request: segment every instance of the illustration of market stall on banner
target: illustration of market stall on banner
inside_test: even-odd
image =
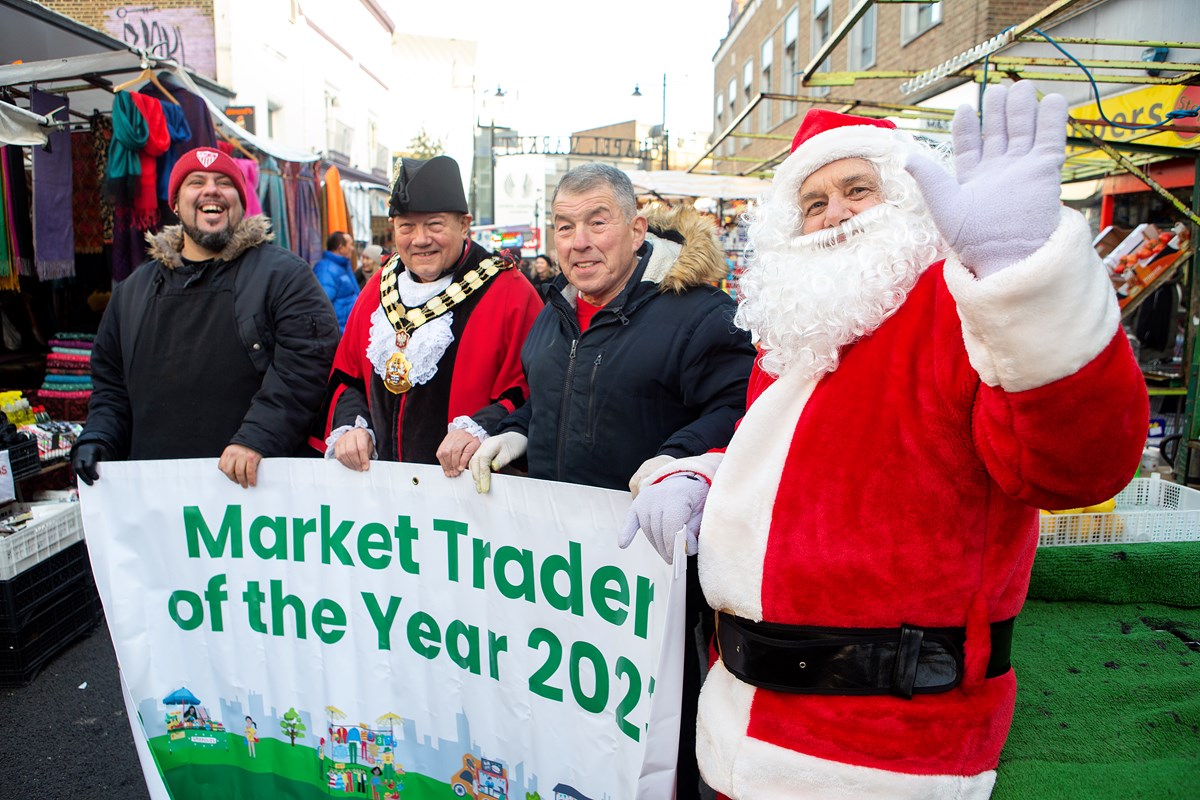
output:
[[[682,667],[683,580],[640,536],[627,551],[616,548],[616,533],[630,502],[626,493],[497,475],[490,495],[477,495],[469,475],[447,480],[436,466],[376,463],[364,474],[327,460],[280,459],[263,462],[257,487],[243,491],[207,460],[104,463],[95,486],[80,488],[88,546],[122,674],[132,727],[151,795],[157,799],[368,797],[377,800],[467,797],[482,800],[663,798],[672,796]]]

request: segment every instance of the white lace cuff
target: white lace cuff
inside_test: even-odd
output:
[[[458,416],[448,426],[448,433],[457,430],[464,430],[481,441],[481,442],[489,438],[489,434],[472,418],[468,416]]]
[[[376,440],[374,432],[370,428],[368,423],[362,416],[356,416],[354,425],[346,425],[338,427],[332,431],[325,441],[327,448],[324,455],[325,459],[330,459],[335,458],[334,452],[334,448],[338,440],[348,432],[353,429],[360,428],[365,429],[371,438],[372,442],[372,457],[375,457],[375,444]]]

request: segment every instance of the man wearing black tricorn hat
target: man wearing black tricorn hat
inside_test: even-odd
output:
[[[349,317],[334,362],[330,386],[325,455],[354,470],[366,471],[371,459],[440,464],[448,476],[457,476],[499,421],[526,400],[528,392],[520,361],[520,348],[542,304],[529,282],[507,261],[469,240],[470,220],[458,164],[448,156],[424,160],[404,158],[392,192],[389,208],[397,254],[366,283]]]

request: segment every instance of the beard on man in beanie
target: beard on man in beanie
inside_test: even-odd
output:
[[[715,659],[701,694],[696,751],[705,781],[729,798],[988,798],[1014,710],[1016,682],[1008,661],[1014,622],[1025,598],[1038,536],[1038,510],[1085,506],[1111,497],[1127,484],[1138,464],[1149,409],[1143,380],[1120,326],[1116,299],[1084,219],[1058,201],[1066,131],[1066,101],[1052,94],[1039,103],[1030,83],[985,92],[982,135],[973,109],[960,107],[953,124],[955,173],[890,122],[810,110],[764,201],[751,212],[750,240],[756,257],[741,280],[738,324],[757,332],[763,350],[751,378],[747,412],[727,450],[672,464],[635,498],[626,528],[641,529],[662,553],[670,553],[677,530],[688,530],[706,599],[718,612]]]
[[[320,407],[339,332],[330,303],[306,261],[271,243],[270,222],[264,215],[245,217],[246,188],[240,171],[230,157],[213,148],[196,148],[181,156],[170,174],[168,200],[180,223],[146,235],[150,259],[115,287],[94,342],[91,364],[94,389],[90,399],[87,422],[71,457],[76,476],[90,484],[100,476],[100,461],[217,457],[219,470],[243,487],[254,486],[262,458],[293,456],[304,451],[305,440]]]

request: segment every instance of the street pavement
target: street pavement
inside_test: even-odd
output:
[[[116,661],[108,629],[103,621],[89,634],[85,635],[47,664],[28,687],[0,689],[0,762],[4,768],[0,779],[0,797],[55,800],[149,800],[138,760],[118,682]]]

